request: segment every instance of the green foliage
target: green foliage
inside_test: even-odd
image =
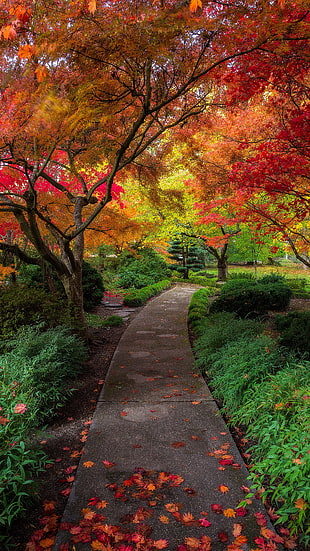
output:
[[[169,256],[171,260],[176,261],[172,265],[173,269],[183,274],[184,279],[188,279],[189,273],[190,270],[196,272],[200,271],[205,265],[204,256],[204,252],[201,248],[189,243],[183,242],[178,239],[172,241],[168,249]]]
[[[294,355],[285,355],[275,339],[261,333],[263,326],[251,320],[236,319],[232,313],[217,313],[207,317],[200,336],[195,343],[195,349],[198,367],[207,371],[213,390],[214,396],[221,400],[231,424],[247,425],[246,438],[255,443],[250,447],[252,476],[251,487],[255,491],[264,487],[263,499],[268,498],[276,509],[279,523],[286,523],[293,534],[301,533],[303,541],[309,542],[310,538],[309,476],[310,466],[309,446],[310,442],[308,422],[310,414],[310,400],[309,396],[310,378],[310,362],[303,360],[301,365]],[[293,312],[290,316],[277,316],[278,327],[284,331],[290,326],[291,320],[296,319]],[[299,327],[304,316],[309,320],[309,313],[298,313]]]
[[[194,348],[197,355],[197,363],[201,370],[207,369],[212,363],[218,359],[216,355],[211,359],[211,354],[215,354],[224,346],[236,342],[240,339],[253,339],[263,331],[263,324],[257,321],[248,319],[246,320],[236,318],[235,313],[220,312],[208,316],[201,325],[201,336],[196,340]]]
[[[99,315],[95,314],[86,313],[86,319],[88,326],[96,328],[107,327],[114,327],[123,324],[124,320],[121,316],[115,315],[108,316],[107,318],[103,318]]]
[[[133,255],[124,257],[122,264],[118,270],[118,282],[121,287],[125,289],[134,288],[139,289],[158,282],[169,276],[169,270],[164,260],[153,249],[143,249],[138,253],[138,257]]]
[[[212,313],[221,311],[234,312],[241,317],[263,315],[269,310],[284,310],[288,307],[292,293],[289,287],[285,283],[279,282],[264,283],[261,279],[257,282],[245,279],[234,279],[229,281],[222,286],[220,296],[211,304],[210,311]]]
[[[56,327],[41,333],[41,327],[23,327],[12,340],[6,343],[6,352],[0,356],[1,371],[0,376],[0,394],[1,412],[0,435],[0,527],[8,528],[14,519],[24,511],[36,488],[36,476],[41,471],[47,459],[44,453],[31,443],[31,436],[38,423],[54,414],[56,409],[62,405],[70,393],[69,381],[78,374],[82,367],[82,363],[85,357],[85,346],[64,327]]]
[[[208,374],[211,378],[212,384],[215,388],[214,395],[222,401],[224,406],[229,412],[233,411],[243,403],[243,395],[246,390],[252,388],[253,384],[265,378],[271,373],[277,372],[283,365],[283,355],[272,338],[266,335],[260,335],[255,337],[245,336],[240,336],[235,340],[229,338],[229,342],[208,356]]]
[[[255,280],[255,275],[251,272],[236,272],[234,273],[230,273],[228,276],[228,280],[237,279],[246,279]]]
[[[48,270],[54,286],[59,294],[64,297],[65,295],[63,286],[55,271],[52,268],[48,267],[42,271],[41,267],[39,266],[23,264],[20,269],[18,278],[20,283],[22,283],[33,289],[42,289],[49,293],[51,292],[48,285],[47,270]],[[99,271],[90,264],[89,262],[83,261],[82,272],[83,297],[85,310],[89,310],[100,304],[104,293],[104,287],[102,277]]]
[[[206,316],[209,302],[209,297],[212,292],[208,289],[200,289],[193,294],[189,305],[188,314],[188,322],[191,328],[197,336],[199,333],[200,335],[202,322],[204,321]]]
[[[1,374],[3,383],[8,386],[17,381],[19,390],[24,392],[31,398],[28,409],[35,418],[36,423],[54,414],[57,408],[63,405],[71,391],[69,385],[70,380],[78,375],[82,368],[86,355],[85,345],[65,327],[58,326],[47,330],[43,333],[41,326],[22,327],[13,339],[5,343],[5,352],[0,356]]]
[[[288,285],[292,291],[294,299],[295,298],[306,298],[304,299],[310,298],[310,287],[306,278],[287,278],[286,281]]]
[[[96,306],[101,302],[105,290],[102,278],[101,273],[89,263],[83,260],[82,274],[83,282],[83,294],[84,308],[86,311],[90,310]]]
[[[62,297],[49,295],[40,289],[33,289],[12,283],[10,286],[0,287],[0,336],[3,339],[13,336],[20,327],[26,325],[32,325],[43,321],[47,327],[53,327],[61,323],[65,323],[68,319],[66,305]]]
[[[310,445],[310,439],[308,422],[310,417],[310,401],[309,397],[310,375],[310,362],[297,363],[292,359],[277,373],[257,382],[245,392],[242,405],[232,411],[233,415],[230,422],[247,424],[247,437],[255,443],[250,450],[251,454],[252,470],[254,474],[254,488],[262,488],[268,476],[268,483],[263,494],[263,499],[269,498],[276,505],[280,523],[288,522],[289,529],[296,534],[300,529],[303,534],[304,541],[309,541],[310,533],[309,481],[310,463],[309,449]]]
[[[279,274],[275,273],[273,273],[265,275],[259,279],[259,282],[263,284],[277,283],[281,284],[285,284],[286,282],[285,277]]]
[[[279,345],[294,351],[297,354],[304,357],[310,357],[310,314],[309,310],[304,312],[290,312],[285,315],[279,315],[275,317],[275,326],[280,332]]]
[[[131,307],[136,307],[144,305],[147,301],[147,300],[163,291],[171,286],[171,281],[166,279],[152,285],[147,286],[141,289],[134,289],[129,292],[124,298],[123,305]]]

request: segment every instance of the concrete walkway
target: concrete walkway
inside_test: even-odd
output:
[[[211,550],[246,551],[252,548],[270,550],[281,548],[268,531],[271,527],[260,502],[256,499],[245,508],[237,509],[237,505],[245,497],[243,487],[248,485],[246,468],[230,434],[202,377],[193,369],[194,362],[187,334],[187,307],[195,288],[180,286],[172,289],[149,302],[127,328],[115,352],[105,384],[99,399],[86,445],[64,515],[61,530],[57,536],[54,551],[71,550],[135,551],[140,550],[167,549],[171,551]]]

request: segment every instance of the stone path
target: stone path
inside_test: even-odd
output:
[[[63,518],[62,529],[57,536],[54,551],[73,550],[127,551],[165,549],[172,551],[212,550],[245,551],[252,549],[281,549],[268,532],[272,528],[258,499],[243,508],[236,507],[245,496],[243,487],[248,485],[246,468],[213,398],[203,379],[194,369],[194,361],[187,333],[187,307],[195,288],[181,286],[169,290],[148,303],[134,319],[123,335],[114,355],[106,381],[99,399],[85,448]]]

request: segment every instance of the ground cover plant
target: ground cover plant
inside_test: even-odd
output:
[[[274,508],[272,520],[276,523],[285,523],[292,535],[298,535],[306,547],[310,540],[309,522],[310,518],[310,489],[309,484],[310,462],[309,452],[310,442],[308,426],[310,401],[309,396],[310,382],[309,361],[296,356],[293,344],[296,331],[295,321],[299,319],[299,328],[303,318],[308,319],[308,311],[278,316],[278,325],[283,331],[292,330],[292,338],[286,341],[286,348],[283,347],[284,339],[278,339],[273,331],[270,335],[266,334],[266,324],[251,320],[241,320],[232,313],[209,314],[204,320],[198,319],[198,328],[195,350],[198,366],[207,376],[215,396],[220,402],[222,410],[232,427],[242,427],[245,432],[244,440],[253,443],[247,450],[246,457],[250,458],[251,486],[253,491],[248,493],[247,500],[258,490],[269,506]]]
[[[0,430],[0,447],[1,451],[0,466],[0,524],[5,532],[10,526],[13,520],[22,513],[33,495],[38,475],[47,461],[47,457],[40,447],[34,444],[33,439],[37,429],[43,422],[50,421],[72,392],[72,381],[81,370],[86,356],[86,346],[65,327],[50,328],[44,331],[42,325],[22,327],[11,340],[5,341],[4,351],[0,357],[0,399],[1,403]]]

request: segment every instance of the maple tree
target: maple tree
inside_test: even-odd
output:
[[[27,262],[39,263],[41,258],[53,266],[64,286],[69,302],[81,324],[84,324],[81,284],[81,270],[84,247],[84,232],[111,200],[119,198],[120,175],[145,169],[154,156],[149,153],[151,144],[154,152],[164,132],[225,101],[228,74],[238,73],[238,59],[243,57],[252,64],[256,52],[265,71],[271,73],[274,58],[285,48],[297,50],[303,44],[307,14],[305,1],[299,0],[293,10],[289,2],[238,2],[221,3],[210,1],[191,0],[190,5],[182,2],[120,1],[102,2],[78,0],[74,2],[41,0],[36,2],[10,0],[0,3],[1,67],[2,95],[1,114],[2,128],[0,141],[1,161],[0,209],[5,213],[12,214],[40,257],[28,256]],[[71,217],[69,226],[61,221],[63,208],[56,205],[60,196],[65,198],[66,207]],[[10,245],[2,240],[0,248],[8,250]],[[15,244],[14,254],[22,254]]]

